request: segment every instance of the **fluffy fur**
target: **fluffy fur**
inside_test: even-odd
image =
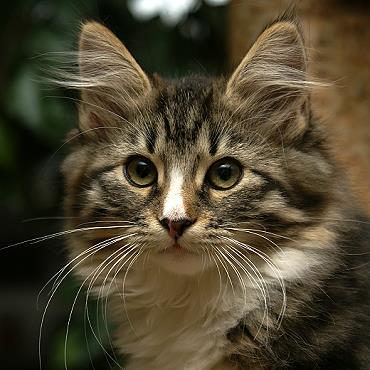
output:
[[[302,34],[295,19],[282,18],[270,25],[260,36],[230,78],[210,79],[195,75],[174,81],[146,75],[127,50],[113,34],[100,24],[88,23],[83,26],[80,37],[79,72],[61,84],[81,90],[80,131],[74,138],[71,152],[63,166],[66,183],[66,211],[69,229],[76,230],[69,236],[68,245],[74,269],[88,289],[108,302],[110,320],[116,322],[115,343],[120,352],[128,357],[127,370],[330,369],[369,369],[369,326],[368,235],[365,230],[366,224],[356,210],[330,153],[322,128],[313,118],[309,104],[309,89],[315,83],[308,78],[306,70],[307,62]],[[236,185],[226,190],[214,189],[206,179],[210,166],[221,158],[231,158],[239,162],[243,173]],[[125,167],[134,154],[152,160],[158,175],[154,184],[147,187],[136,187],[125,178]],[[164,216],[174,220],[185,217],[192,223],[175,242],[162,221]]]

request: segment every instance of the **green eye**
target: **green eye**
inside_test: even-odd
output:
[[[231,158],[224,158],[211,165],[207,173],[206,178],[209,184],[214,188],[218,190],[226,190],[231,188],[236,185],[239,181],[241,177],[242,173],[242,169],[240,164],[235,160]]]
[[[138,156],[130,158],[126,164],[125,171],[126,177],[131,184],[138,187],[146,187],[152,185],[156,181],[157,177],[157,171],[155,165],[148,159],[144,157]]]

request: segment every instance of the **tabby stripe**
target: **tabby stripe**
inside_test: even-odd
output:
[[[147,133],[146,142],[146,146],[149,153],[153,154],[154,152],[155,145],[157,138],[157,132],[154,126],[153,126],[151,127],[150,127],[148,132]]]
[[[171,130],[169,120],[167,115],[163,113],[162,115],[164,122],[165,130],[167,141],[170,139],[172,134],[171,135]]]
[[[200,117],[194,122],[194,126],[190,134],[190,140],[193,142],[195,142],[199,135],[199,132],[201,128],[203,125],[204,121],[203,117]]]
[[[157,112],[162,116],[164,123],[165,132],[166,136],[166,139],[169,139],[171,136],[171,130],[170,125],[167,114],[166,113],[168,104],[167,103],[168,95],[163,92],[162,92],[157,101]]]
[[[288,205],[297,209],[308,211],[313,211],[322,209],[325,200],[325,196],[321,193],[312,191],[305,188],[301,186],[299,182],[294,183],[292,187],[295,191],[290,191],[280,182],[266,173],[262,171],[256,170],[252,170],[252,172],[261,177],[267,182],[264,188],[266,192],[274,190],[279,192],[283,198],[287,201]],[[321,191],[324,189],[318,189]]]
[[[253,343],[256,343],[255,337],[252,335],[249,329],[246,325],[241,322],[238,325],[228,331],[226,335],[227,339],[232,343],[238,343],[242,337],[243,338],[245,336],[249,338]]]
[[[289,193],[289,192],[285,186],[280,182],[266,173],[266,172],[253,169],[252,168],[252,172],[261,177],[266,181],[266,183],[263,188],[264,192],[266,193],[272,191],[278,191],[284,199],[286,199],[289,204],[292,201],[293,195]]]
[[[101,206],[96,206],[90,210],[90,214],[89,216],[90,220],[100,220],[108,217],[112,217],[113,216],[118,218],[122,218],[122,214],[119,210],[115,209],[102,208]],[[114,219],[113,222],[115,222]]]
[[[107,165],[97,169],[93,170],[88,174],[88,178],[90,179],[89,183],[84,183],[84,185],[90,185],[90,184],[92,181],[101,177],[101,175],[106,174],[104,173],[109,172],[116,168],[118,166],[117,162],[116,164]]]
[[[106,203],[113,208],[121,208],[122,204],[115,198],[114,198],[109,195],[113,192],[117,194],[121,191],[123,190],[115,184],[111,184],[111,183],[106,184],[100,177],[97,182],[98,186],[102,189],[103,193],[104,194],[100,194],[102,200]]]
[[[194,123],[194,127],[191,133],[191,140],[194,142],[197,138],[202,127],[205,121],[208,119],[210,110],[211,110],[211,101],[213,96],[212,94],[212,90],[209,90],[204,98],[203,104],[201,106],[201,110],[197,118]]]
[[[325,202],[328,198],[326,194],[324,193],[325,189],[319,188],[317,189],[321,192],[316,192],[311,189],[303,188],[300,183],[297,182],[292,185],[295,190],[295,207],[301,209],[308,211],[315,211],[319,212],[324,209]]]
[[[220,138],[220,133],[215,131],[215,129],[210,128],[209,143],[210,147],[209,149],[209,153],[213,156],[216,154],[219,146]]]
[[[279,215],[274,213],[268,212],[264,213],[262,213],[254,217],[250,218],[255,220],[257,219],[262,221],[267,224],[272,228],[280,229],[281,228],[287,229],[289,225],[290,226],[302,225],[307,226],[313,224],[313,222],[311,221],[290,220],[284,219]]]

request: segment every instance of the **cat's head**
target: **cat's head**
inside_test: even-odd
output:
[[[72,256],[90,256],[96,266],[109,258],[115,261],[123,256],[145,256],[146,263],[179,274],[196,274],[223,261],[240,261],[247,255],[254,255],[264,264],[257,251],[268,254],[292,235],[296,236],[317,220],[330,202],[332,171],[321,135],[311,120],[308,94],[311,84],[307,77],[305,48],[299,27],[294,21],[281,19],[265,29],[229,78],[216,79],[194,76],[171,80],[146,74],[119,40],[105,27],[96,23],[87,23],[82,28],[79,53],[79,73],[75,80],[67,83],[82,90],[79,111],[79,132],[73,139],[74,145],[63,167],[67,188],[66,207],[70,228],[84,228],[83,232],[74,232],[69,243]]]

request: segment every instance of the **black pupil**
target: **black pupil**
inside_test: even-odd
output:
[[[228,164],[224,163],[226,164],[221,164],[217,169],[217,173],[219,178],[223,181],[227,181],[231,178],[232,174],[232,166],[229,164]]]
[[[136,164],[136,172],[137,176],[143,179],[150,175],[152,169],[150,164],[142,160],[138,160]]]

